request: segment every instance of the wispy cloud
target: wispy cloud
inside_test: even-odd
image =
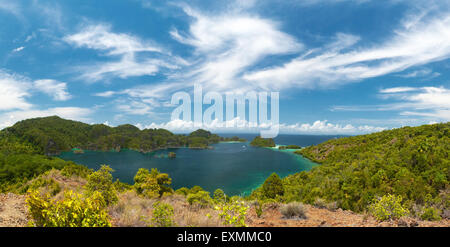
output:
[[[72,96],[68,93],[67,88],[67,84],[65,83],[50,79],[44,79],[40,80],[36,80],[33,84],[35,89],[44,93],[50,96],[55,100],[58,101],[65,101],[71,98]]]
[[[23,50],[25,47],[23,46],[19,46],[21,47],[18,47],[12,50],[13,53],[19,52]]]
[[[337,106],[333,107],[333,110],[342,111],[398,111],[400,116],[413,116],[424,117],[429,120],[437,121],[450,121],[450,89],[442,87],[395,87],[393,88],[388,88],[380,90],[380,93],[383,99],[389,99],[395,101],[393,103],[377,105],[349,106]]]
[[[114,57],[121,57],[118,61],[99,63],[95,64],[94,68],[91,66],[81,68],[82,72],[82,78],[91,81],[98,81],[106,77],[115,77],[126,78],[134,76],[153,75],[163,67],[173,69],[177,68],[176,62],[174,62],[177,58],[175,55],[172,59],[167,56],[162,60],[161,56],[165,56],[166,51],[154,42],[150,41],[144,41],[137,37],[128,34],[112,32],[110,25],[99,24],[95,25],[89,25],[77,33],[63,37],[66,42],[79,48],[83,47],[104,52],[104,55]],[[152,54],[141,59],[137,59],[136,53],[150,53]]]
[[[12,74],[2,70],[0,70],[0,110],[25,109],[29,109],[32,105],[26,100],[32,94],[28,93],[32,86],[29,79],[25,77],[16,74]]]
[[[294,59],[282,65],[246,73],[244,78],[250,82],[259,84],[268,88],[285,89],[294,87],[305,88],[330,87],[365,79],[402,71],[408,68],[450,58],[450,14],[446,13],[441,16],[418,21],[412,18],[403,22],[403,27],[395,31],[395,35],[382,44],[377,46],[367,48],[359,47],[346,52],[338,52],[328,49],[319,53],[315,52]]]
[[[3,70],[0,70],[0,128],[8,127],[19,121],[30,118],[57,115],[64,118],[83,121],[87,121],[94,110],[86,108],[76,107],[55,107],[41,110],[39,105],[35,105],[29,102],[29,100],[33,95],[34,92],[39,91],[43,92],[49,95],[55,100],[66,100],[72,97],[68,94],[66,84],[58,81],[49,79],[32,81],[30,78]]]
[[[393,87],[395,88],[390,88],[382,89],[381,88],[380,93],[398,93],[407,92],[416,91],[417,89],[418,88],[410,87]]]
[[[145,43],[136,37],[128,34],[111,32],[111,28],[109,25],[99,24],[97,25],[90,25],[86,27],[80,32],[67,36],[64,38],[68,43],[73,44],[77,47],[85,47],[91,49],[101,50],[105,51],[110,55],[120,55],[144,51],[157,52],[161,52],[162,49],[157,46],[150,43]]]
[[[21,9],[18,3],[14,1],[6,0],[0,0],[0,11],[2,10],[10,13],[18,17],[21,17]]]
[[[116,109],[124,113],[136,115],[146,115],[154,113],[153,110],[164,105],[162,102],[167,99],[167,92],[173,91],[179,88],[183,87],[183,85],[179,83],[161,83],[163,84],[147,85],[137,86],[132,88],[116,91],[107,91],[94,94],[94,96],[103,97],[123,96],[125,97],[114,101],[116,105]]]
[[[199,83],[203,83],[205,87],[213,87],[217,90],[222,89],[227,89],[246,86],[246,84],[242,84],[240,77],[246,70],[255,65],[262,59],[270,55],[279,55],[288,54],[300,51],[304,46],[293,37],[281,31],[279,23],[253,15],[249,15],[241,13],[225,13],[221,15],[215,15],[211,16],[183,5],[183,9],[187,15],[193,18],[193,22],[189,25],[189,32],[183,34],[175,28],[170,32],[173,38],[180,42],[193,47],[195,51],[193,60],[197,62],[186,71],[183,71],[181,76],[175,76],[175,78],[183,78],[184,80]]]
[[[425,68],[423,69],[415,70],[405,74],[403,74],[397,75],[400,77],[407,78],[426,77],[429,79],[437,77],[441,74],[437,72],[433,72],[431,69],[427,68]]]

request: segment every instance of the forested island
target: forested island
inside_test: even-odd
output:
[[[274,140],[271,138],[263,138],[259,136],[256,136],[250,143],[250,145],[256,147],[274,147],[276,146]]]
[[[365,135],[341,138],[297,150],[296,153],[320,164],[311,170],[298,173],[282,178],[274,173],[248,197],[228,196],[219,188],[211,194],[198,186],[172,190],[170,176],[155,169],[140,169],[135,176],[133,184],[126,184],[112,178],[111,169],[107,165],[96,171],[70,161],[65,161],[50,155],[71,149],[109,151],[127,148],[144,152],[157,149],[178,146],[204,148],[213,143],[230,140],[200,129],[188,135],[176,135],[166,130],[158,129],[141,130],[131,125],[112,127],[104,125],[91,125],[54,117],[24,120],[0,132],[0,192],[10,194],[0,194],[0,201],[17,200],[23,204],[25,214],[12,221],[35,226],[255,226],[289,225],[294,226],[345,226],[350,219],[360,226],[374,226],[386,224],[392,226],[450,226],[450,193],[449,189],[450,169],[450,123],[435,124],[416,127],[407,127]],[[251,144],[256,147],[275,147],[275,141],[257,137]],[[325,221],[315,217],[327,217]]]

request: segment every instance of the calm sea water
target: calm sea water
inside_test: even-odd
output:
[[[221,143],[213,145],[213,150],[199,150],[184,148],[168,149],[145,154],[129,150],[123,150],[119,152],[105,152],[87,151],[83,154],[75,154],[71,152],[64,152],[59,157],[66,160],[70,160],[96,170],[103,164],[107,164],[114,169],[113,176],[124,182],[133,184],[133,178],[139,168],[156,168],[162,172],[168,173],[172,180],[172,188],[177,189],[181,187],[190,187],[197,185],[211,192],[218,188],[222,189],[229,195],[238,195],[247,194],[263,183],[268,176],[274,172],[283,177],[297,172],[311,169],[316,164],[298,155],[293,154],[291,150],[281,151],[276,149],[251,147],[248,143]],[[336,136],[294,136],[282,135],[276,138],[276,144],[294,144],[304,146],[316,144],[335,137]],[[173,159],[167,158],[168,152],[175,152],[177,157]],[[239,134],[240,137],[250,140],[256,135],[247,135]],[[222,134],[223,137],[229,134]]]

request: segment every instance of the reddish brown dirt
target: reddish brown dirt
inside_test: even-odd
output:
[[[305,204],[307,219],[284,219],[278,209],[273,207],[266,209],[260,219],[256,215],[254,208],[250,209],[247,222],[249,226],[258,227],[392,227],[403,226],[436,227],[450,227],[450,220],[442,220],[437,222],[425,221],[421,221],[410,218],[405,218],[400,220],[384,222],[379,222],[369,215],[357,214],[350,211],[346,211],[339,209],[335,211],[331,211],[327,209],[321,209]]]
[[[25,202],[25,196],[11,193],[6,194],[0,194],[0,227],[15,227],[26,226],[28,221],[27,214],[27,210]]]

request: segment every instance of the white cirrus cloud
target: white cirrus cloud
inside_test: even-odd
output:
[[[417,90],[417,88],[411,87],[392,87],[394,88],[390,88],[382,89],[378,92],[383,93],[399,93],[415,91]]]
[[[428,77],[428,79],[437,77],[441,74],[437,72],[433,72],[431,69],[427,68],[422,68],[424,69],[415,70],[405,74],[398,75],[399,77],[408,78],[424,77]]]
[[[273,88],[279,90],[295,87],[304,88],[331,87],[343,84],[402,71],[408,68],[446,59],[450,57],[450,14],[446,13],[433,18],[422,18],[418,20],[411,17],[403,22],[403,26],[395,31],[393,36],[382,44],[371,47],[357,47],[345,52],[338,52],[328,49],[298,57],[280,66],[271,67],[246,73],[243,78],[252,83],[257,83],[266,88]]]
[[[21,47],[18,47],[12,50],[13,53],[19,52],[23,50],[24,49],[26,48],[23,46],[19,46]]]
[[[66,83],[51,79],[40,79],[42,80],[37,80],[33,82],[33,87],[34,85],[35,90],[42,92],[52,97],[54,100],[59,101],[65,101],[73,97],[68,93],[67,89],[67,85]]]
[[[118,55],[144,51],[155,52],[161,52],[162,49],[151,43],[145,43],[137,37],[128,34],[120,33],[115,33],[111,31],[111,27],[109,25],[99,24],[97,25],[90,25],[81,30],[80,32],[63,37],[65,41],[78,47],[84,47],[97,50],[104,50],[110,55]]]
[[[108,77],[114,77],[125,78],[137,76],[154,75],[162,68],[173,69],[177,69],[179,64],[185,64],[184,60],[173,55],[173,57],[153,41],[145,41],[133,35],[122,33],[118,33],[111,31],[111,26],[102,24],[96,25],[89,25],[77,33],[63,37],[64,41],[78,48],[87,48],[103,52],[103,55],[111,57],[119,57],[119,60],[99,63],[95,63],[89,66],[83,66],[78,68],[82,73],[81,78],[90,81],[95,82]],[[138,58],[137,54],[145,54]]]
[[[293,37],[281,31],[279,24],[273,21],[253,15],[227,13],[220,15],[209,15],[205,14],[186,6],[183,6],[184,13],[193,18],[193,22],[191,22],[187,33],[182,33],[175,28],[170,32],[173,38],[178,41],[194,48],[194,65],[173,78],[182,78],[188,82],[203,83],[206,87],[211,86],[217,89],[227,89],[239,87],[246,87],[239,78],[246,69],[257,64],[262,59],[270,55],[280,55],[289,54],[300,51],[304,46]]]
[[[422,122],[424,120],[436,122],[450,121],[450,89],[443,87],[396,87],[392,88],[380,89],[381,99],[388,99],[393,101],[393,103],[377,105],[342,106],[337,106],[333,107],[333,110],[340,111],[398,111],[400,116],[410,116],[423,117]]]

